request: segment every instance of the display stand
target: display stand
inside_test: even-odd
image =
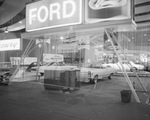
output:
[[[138,96],[129,77],[124,67],[123,68],[123,64],[120,56],[117,50],[116,49],[116,48],[113,42],[112,38],[113,36],[113,38],[117,43],[119,48],[123,53],[123,55],[125,55],[122,48],[121,47],[116,37],[114,36],[113,31],[112,31],[108,28],[107,27],[104,31],[109,39],[114,51],[118,58],[120,63],[121,63],[121,67],[123,71],[123,74],[133,94],[137,103],[138,102],[140,103],[139,97]],[[26,56],[27,55],[33,50],[37,47],[36,45],[31,51],[30,49],[31,47],[34,41],[35,40],[31,40],[28,45],[26,49],[21,58],[21,59],[20,63],[23,61]],[[137,79],[140,83],[142,87],[144,92],[147,93],[149,92],[147,91],[145,86],[144,85],[136,72],[137,71],[132,72],[135,74]],[[20,67],[20,65],[21,64],[19,64],[16,69],[12,76],[11,77],[11,81],[13,78],[17,73]],[[38,78],[39,64],[38,65],[36,75],[36,81]],[[73,28],[70,28],[68,33],[67,31],[67,34],[69,34],[69,32],[74,32]],[[41,57],[42,55],[42,49],[41,47],[40,56]],[[96,84],[95,83],[94,89],[96,88]],[[44,42],[44,41],[45,40],[41,41]],[[39,61],[37,62],[39,63]]]

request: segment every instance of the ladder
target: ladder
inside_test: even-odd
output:
[[[122,48],[114,34],[113,31],[108,28],[104,30],[106,31],[105,32],[110,41],[111,45],[112,45],[113,49],[117,56],[122,68],[124,77],[125,77],[130,88],[133,94],[136,101],[137,102],[141,103],[139,102],[141,102],[137,94],[131,81],[123,65],[122,60],[118,52],[119,51],[117,51],[112,39],[113,38],[117,44],[118,48],[120,49],[124,56],[125,56],[125,54]],[[143,89],[143,92],[148,93],[147,89],[146,88],[141,80],[138,75],[136,71],[137,70],[133,70],[133,72],[135,75],[137,79],[141,85]],[[148,97],[146,101],[147,105],[149,102],[149,95],[147,95]],[[131,64],[130,61],[129,64]]]

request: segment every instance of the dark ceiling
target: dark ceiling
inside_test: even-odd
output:
[[[14,24],[25,18],[25,8],[26,4],[37,1],[40,1],[38,0],[0,0],[0,28],[6,27]]]

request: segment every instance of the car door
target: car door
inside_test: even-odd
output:
[[[100,67],[99,74],[99,76],[100,78],[107,77],[109,73],[108,67]]]

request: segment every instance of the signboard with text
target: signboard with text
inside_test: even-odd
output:
[[[37,62],[37,57],[25,57],[24,60],[21,62],[21,57],[10,57],[10,62],[11,62],[11,65],[30,65],[32,62]],[[20,62],[21,62],[21,63]]]
[[[0,51],[4,51],[15,50],[20,50],[21,48],[21,42],[20,38],[16,38],[14,39],[0,40]]]
[[[26,8],[26,31],[33,31],[45,29],[58,27],[72,25],[81,24],[82,22],[82,0],[44,0],[36,2],[27,5]]]

